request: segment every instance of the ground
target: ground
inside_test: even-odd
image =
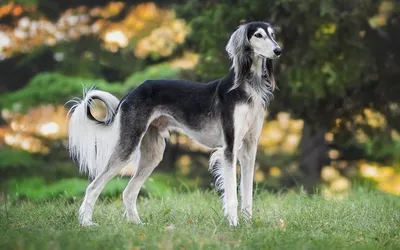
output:
[[[221,208],[217,195],[213,192],[203,192],[177,193],[167,198],[149,197],[140,199],[139,212],[146,225],[132,225],[123,220],[123,205],[120,199],[104,199],[99,201],[95,209],[94,220],[100,224],[94,227],[86,228],[80,227],[77,222],[77,213],[81,198],[75,200],[57,199],[45,202],[36,202],[22,201],[3,204],[0,209],[0,249],[325,249],[400,249],[400,197],[363,188],[359,188],[350,192],[349,196],[343,200],[327,200],[319,195],[311,196],[295,193],[283,194],[272,194],[259,191],[255,198],[253,222],[249,224],[242,223],[236,228],[229,227],[226,220],[222,217]]]

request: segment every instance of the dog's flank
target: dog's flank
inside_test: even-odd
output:
[[[97,90],[90,90],[84,95],[84,99],[71,108],[72,114],[69,123],[69,147],[71,156],[78,160],[81,172],[86,172],[94,179],[87,189],[85,197],[79,211],[80,223],[85,226],[93,225],[92,218],[94,204],[107,182],[120,172],[122,168],[135,159],[139,159],[136,164],[137,168],[134,175],[123,193],[123,198],[126,209],[125,215],[128,220],[137,223],[141,222],[136,207],[137,196],[142,185],[162,159],[166,140],[171,130],[179,130],[198,142],[215,150],[210,159],[210,171],[214,175],[216,187],[222,194],[223,206],[230,225],[238,225],[237,204],[236,164],[239,159],[241,166],[241,185],[242,210],[249,219],[252,213],[252,187],[256,149],[264,118],[264,109],[271,99],[275,84],[272,59],[278,58],[282,51],[275,41],[272,29],[268,23],[254,22],[240,26],[232,35],[226,48],[234,64],[226,77],[204,84],[182,80],[147,80],[120,100],[108,93]],[[97,121],[89,110],[95,98],[104,102],[107,108],[107,114],[104,121]]]

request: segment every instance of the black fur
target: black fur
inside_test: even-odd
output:
[[[250,39],[254,34],[256,32],[258,28],[261,28],[265,30],[268,35],[269,37],[269,35],[267,31],[268,28],[272,26],[268,23],[264,22],[253,22],[248,24],[247,25],[247,39],[250,40]]]
[[[174,118],[178,122],[184,126],[194,130],[200,130],[206,126],[208,121],[220,121],[223,128],[223,135],[226,146],[225,157],[231,161],[234,142],[234,129],[233,114],[235,106],[244,102],[252,102],[252,98],[245,90],[245,85],[241,84],[235,88],[233,87],[237,81],[250,84],[263,84],[263,80],[258,83],[251,82],[252,74],[251,69],[253,53],[249,43],[245,46],[243,53],[240,53],[242,67],[238,69],[231,69],[229,73],[226,77],[205,84],[201,83],[183,80],[147,80],[122,98],[119,105],[118,112],[121,112],[121,135],[119,145],[119,151],[123,159],[127,159],[134,148],[138,146],[138,138],[143,135],[147,127],[149,119],[154,112],[159,111]],[[252,36],[257,29],[261,27],[268,33],[267,30],[270,25],[262,22],[255,22],[247,25],[247,40]],[[274,81],[273,72],[272,60],[268,59],[267,63],[268,77],[267,81]],[[88,107],[88,118],[94,119],[90,112]],[[205,145],[212,147],[216,146],[221,147],[225,145]],[[257,91],[262,88],[258,86],[253,86]],[[264,98],[264,102],[268,103],[268,98]],[[237,75],[234,71],[238,71]]]
[[[264,58],[278,58],[276,47],[263,37],[266,43],[262,43],[263,40],[249,40],[257,29],[263,28],[268,35],[268,23],[254,22],[240,27],[231,37],[226,48],[233,61],[233,67],[226,77],[207,83],[203,83],[181,80],[148,80],[131,91],[120,100],[105,92],[89,92],[82,103],[78,103],[79,116],[72,116],[70,126],[74,132],[69,145],[74,149],[72,154],[83,155],[91,161],[80,162],[82,170],[88,169],[96,174],[97,170],[101,170],[88,188],[79,213],[81,225],[92,225],[92,206],[106,183],[122,169],[126,164],[134,159],[135,153],[139,148],[140,160],[137,173],[143,173],[133,177],[132,182],[136,179],[143,181],[137,186],[129,184],[123,195],[129,221],[141,221],[129,205],[136,198],[141,186],[161,160],[165,146],[160,139],[168,137],[168,130],[180,129],[207,147],[216,149],[210,160],[212,174],[219,175],[217,187],[226,191],[224,198],[225,210],[231,225],[237,225],[237,210],[234,206],[237,201],[235,172],[237,156],[250,154],[251,159],[241,162],[248,165],[242,169],[248,173],[244,177],[246,181],[244,196],[252,196],[250,183],[252,176],[249,171],[254,167],[255,154],[239,146],[251,142],[253,152],[257,147],[258,137],[262,127],[264,113],[262,109],[267,105],[275,85],[272,61]],[[82,146],[80,129],[81,117],[86,113],[89,120],[96,120],[90,112],[90,104],[95,99],[101,99],[102,95],[108,103],[106,120],[97,122],[106,128],[86,124],[86,128],[95,129],[90,141]],[[96,148],[94,154],[86,149],[93,149],[93,144]],[[227,181],[226,190],[223,184],[225,177]],[[234,128],[236,123],[240,128]],[[255,72],[252,71],[253,62]],[[149,137],[149,133],[156,136]],[[83,103],[88,106],[79,106]],[[235,109],[240,112],[235,114]],[[238,107],[241,104],[249,104]],[[104,158],[98,158],[98,154]],[[251,211],[245,211],[251,215]]]
[[[205,122],[211,121],[220,120],[224,128],[224,137],[228,145],[230,150],[232,150],[234,137],[233,118],[233,113],[235,105],[249,101],[249,95],[244,91],[243,86],[233,90],[229,91],[233,85],[234,79],[234,72],[232,69],[226,77],[205,84],[201,83],[182,80],[148,80],[133,90],[121,100],[120,104],[121,120],[121,136],[124,149],[132,149],[136,146],[133,138],[137,138],[146,128],[137,126],[145,124],[153,112],[157,110],[161,110],[166,114],[170,115],[181,124],[194,130],[201,130],[206,125]],[[131,151],[127,150],[123,157],[127,157]],[[126,144],[130,145],[128,148]]]

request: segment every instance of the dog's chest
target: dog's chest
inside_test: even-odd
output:
[[[235,129],[235,137],[240,140],[250,131],[255,127],[255,122],[260,120],[260,118],[263,119],[264,115],[264,110],[261,104],[253,105],[255,104],[240,104],[235,107],[235,109],[233,117]]]

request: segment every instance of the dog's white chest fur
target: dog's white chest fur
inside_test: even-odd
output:
[[[240,104],[235,107],[234,116],[235,138],[237,140],[234,145],[240,147],[242,141],[246,134],[250,132],[258,127],[256,123],[261,120],[262,121],[264,117],[264,110],[261,104],[254,105],[246,104]]]

